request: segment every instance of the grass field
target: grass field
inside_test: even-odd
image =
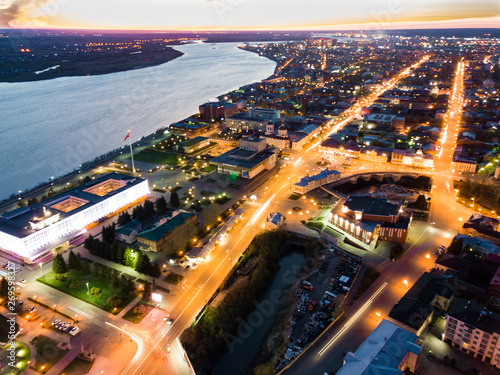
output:
[[[96,279],[90,275],[82,273],[76,270],[70,270],[64,275],[68,276],[66,281],[60,281],[55,278],[56,274],[52,271],[48,272],[42,277],[37,279],[38,281],[86,302],[94,305],[106,311],[116,314],[120,312],[125,307],[136,297],[136,294],[131,294],[125,293],[118,289],[114,289],[109,283]],[[107,301],[109,297],[116,294],[121,297],[122,302],[115,308],[108,305]],[[89,303],[89,297],[87,293],[87,288],[86,283],[89,283],[90,288],[94,287],[101,289],[100,299],[97,295],[92,295]],[[74,289],[68,288],[72,280],[78,281],[80,285]]]
[[[184,278],[185,277],[181,275],[176,273],[171,272],[165,277],[163,281],[174,285],[178,285]]]
[[[146,162],[159,165],[167,164],[171,165],[175,165],[178,163],[178,159],[179,155],[172,153],[167,153],[159,151],[154,150],[148,151],[143,151],[135,155],[134,154],[134,159],[139,161]]]
[[[213,171],[217,169],[217,166],[213,165],[209,165],[206,167],[201,169],[201,171],[205,172],[206,173],[212,172]]]
[[[69,350],[64,350],[57,348],[58,342],[51,339],[42,335],[36,337],[35,344],[37,348],[36,352],[35,363],[33,367],[35,371],[39,372],[43,374],[45,373],[66,354]]]
[[[68,375],[85,375],[89,370],[93,362],[86,361],[77,357],[70,362],[63,370],[61,374]]]
[[[123,319],[124,319],[133,323],[136,324],[140,323],[151,311],[154,307],[154,302],[148,302],[141,300],[133,307],[123,315]]]

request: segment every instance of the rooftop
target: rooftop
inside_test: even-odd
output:
[[[464,299],[458,298],[452,305],[446,314],[468,325],[488,333],[491,334],[496,333],[500,333],[500,314],[489,311],[482,307],[474,304]]]
[[[206,137],[198,136],[187,140],[180,143],[179,142],[179,146],[188,147],[195,145],[204,141],[208,140],[208,138]]]
[[[350,195],[344,204],[345,207],[352,211],[361,211],[365,215],[393,216],[397,216],[399,214],[400,206],[383,199],[366,196]]]
[[[307,186],[310,182],[314,181],[318,181],[328,177],[330,175],[336,175],[340,174],[340,172],[327,168],[315,175],[311,176],[307,175],[304,177],[297,183],[294,185],[303,186]]]
[[[172,217],[167,217],[163,219],[167,221],[161,221],[147,228],[138,234],[138,237],[148,240],[153,241],[158,241],[164,237],[168,233],[172,231],[176,228],[181,225],[187,220],[196,214],[189,212],[181,212]]]
[[[239,148],[235,148],[223,154],[212,159],[209,163],[219,164],[230,165],[242,168],[252,169],[269,158],[277,152],[274,148],[269,148],[261,152],[257,153],[253,151],[243,150]]]
[[[350,352],[344,358],[345,363],[336,375],[342,375],[395,374],[404,374],[398,367],[410,351],[417,356],[423,348],[416,344],[418,336],[384,319],[358,348],[354,353]]]
[[[133,186],[140,184],[147,180],[113,172],[95,179],[78,187],[69,190],[27,207],[23,207],[6,213],[0,216],[0,231],[19,238],[23,238],[52,223],[64,219],[82,211],[104,200]]]
[[[407,326],[418,330],[422,324],[432,311],[433,309],[431,304],[436,296],[439,295],[448,299],[452,297],[454,288],[449,277],[436,276],[427,272],[422,275],[392,309],[389,314],[389,317],[402,323]]]

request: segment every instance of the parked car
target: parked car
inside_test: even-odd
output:
[[[76,326],[73,326],[71,330],[70,329],[68,333],[73,336],[74,336],[80,332],[80,328]]]
[[[317,304],[317,300],[315,299],[313,299],[310,304],[309,306],[309,310],[312,311],[314,310]]]
[[[170,318],[170,314],[167,314],[163,319],[163,321],[168,321]]]
[[[168,325],[172,325],[174,321],[173,317],[172,319],[171,317],[167,322]]]

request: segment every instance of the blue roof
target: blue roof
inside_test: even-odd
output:
[[[317,180],[321,180],[333,174],[334,175],[339,174],[341,173],[335,170],[329,170],[327,167],[326,169],[315,175],[311,176],[307,175],[304,177],[297,183],[295,185],[304,187],[308,185],[311,182]]]
[[[417,345],[418,336],[384,319],[358,348],[354,353],[350,352],[344,358],[345,363],[336,375],[367,375],[371,374],[388,375],[396,374],[401,375],[404,373],[398,367],[409,352],[418,355],[422,349],[421,346]]]

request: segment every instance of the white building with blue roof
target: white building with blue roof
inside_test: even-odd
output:
[[[344,364],[336,375],[369,375],[373,374],[384,375],[402,375],[406,369],[414,373],[418,365],[419,356],[422,350],[421,346],[417,344],[418,340],[418,336],[384,319],[358,348],[355,352],[348,352],[344,358]]]
[[[340,179],[340,172],[328,168],[315,175],[311,176],[307,175],[294,185],[294,192],[300,194],[304,194],[312,190],[321,186],[335,181]]]

